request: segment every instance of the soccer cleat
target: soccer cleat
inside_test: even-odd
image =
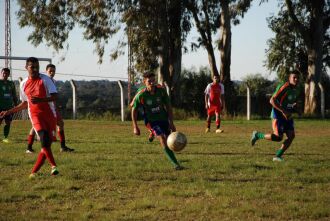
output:
[[[284,158],[280,157],[274,157],[273,160],[275,162],[283,162],[284,160]]]
[[[180,166],[182,165],[177,165],[175,168],[175,170],[184,170],[184,167]]]
[[[251,144],[253,147],[258,139],[257,134],[258,132],[257,131],[253,131],[251,138]]]
[[[5,143],[9,143],[9,139],[8,138],[4,138],[2,141]]]
[[[63,147],[61,147],[61,152],[72,152],[75,150],[66,146]]]
[[[153,133],[151,131],[148,138],[149,142],[153,142],[153,141],[155,137]]]
[[[51,175],[58,175],[59,173],[59,172],[56,166],[53,166],[51,170]]]
[[[26,151],[27,154],[33,154],[34,152],[35,151],[31,148],[27,148]]]
[[[218,129],[214,132],[219,133],[223,133],[224,131],[225,130]]]
[[[210,128],[206,128],[205,131],[205,133],[209,133],[210,132]]]
[[[32,173],[29,175],[29,179],[35,179],[37,177],[37,173]]]

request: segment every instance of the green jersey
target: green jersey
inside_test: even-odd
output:
[[[170,101],[165,89],[160,86],[157,85],[155,88],[155,92],[156,93],[152,94],[146,89],[144,89],[140,90],[133,101],[133,106],[136,110],[139,106],[142,106],[144,111],[144,116],[148,122],[159,121],[166,121],[168,120],[168,116],[167,112],[165,108],[166,105],[169,105]]]
[[[273,98],[279,103],[282,108],[289,112],[294,112],[294,104],[296,103],[299,96],[299,89],[296,87],[294,87],[287,82],[286,83],[282,83],[278,85],[273,95]],[[283,113],[279,111],[273,107],[272,110],[271,117],[277,119],[281,118],[282,119],[284,118]]]
[[[17,101],[16,96],[16,90],[14,82],[10,81],[8,81],[0,80],[0,109],[5,110],[7,110],[15,106],[16,105],[15,102]]]

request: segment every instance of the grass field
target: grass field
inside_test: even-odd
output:
[[[30,181],[28,177],[38,154],[29,155],[25,153],[27,132],[30,126],[29,121],[14,121],[10,135],[11,143],[7,144],[0,143],[0,220],[149,220],[330,220],[330,120],[296,120],[296,138],[285,156],[285,162],[279,163],[272,162],[272,157],[280,144],[266,141],[258,141],[255,147],[251,147],[249,141],[252,130],[256,129],[267,132],[271,129],[269,119],[259,121],[223,121],[224,134],[204,134],[205,121],[176,121],[177,130],[184,132],[188,138],[188,146],[177,157],[186,169],[182,171],[175,171],[160,147],[158,140],[150,144],[147,140],[147,132],[141,124],[142,137],[133,136],[131,122],[73,121],[66,121],[66,133],[68,146],[76,149],[75,153],[60,153],[60,146],[58,142],[51,146],[61,174],[55,177],[50,176],[50,167],[47,162],[41,169],[42,176]],[[34,148],[39,151],[39,143],[35,143]]]

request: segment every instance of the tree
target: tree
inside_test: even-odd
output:
[[[236,25],[239,24],[239,18],[244,17],[244,13],[249,9],[252,0],[187,0],[187,8],[193,17],[200,36],[198,40],[198,44],[194,44],[193,46],[198,47],[202,46],[207,50],[209,63],[212,75],[220,75],[221,80],[224,84],[226,89],[225,106],[226,111],[231,109],[230,99],[233,89],[233,84],[231,81],[230,73],[231,57],[231,23]],[[218,42],[218,48],[220,51],[220,72],[217,70],[212,37],[212,35],[218,31],[220,31],[220,38]]]
[[[269,41],[268,59],[267,64],[270,69],[278,71],[281,78],[291,68],[297,68],[302,72],[305,83],[305,105],[304,112],[308,114],[315,114],[317,111],[319,96],[317,88],[326,67],[329,67],[329,50],[330,46],[329,41],[329,35],[330,15],[329,17],[330,7],[329,2],[325,3],[325,0],[316,0],[314,1],[300,0],[293,1],[289,0],[285,0],[278,17],[271,17],[269,21],[269,25],[276,34],[275,38]]]

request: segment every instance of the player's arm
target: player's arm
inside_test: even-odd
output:
[[[208,96],[209,98],[208,94],[205,94],[204,98],[205,104],[205,109],[208,109],[209,108],[208,103]]]
[[[34,104],[46,102],[52,102],[56,101],[57,97],[57,93],[54,93],[50,94],[50,97],[46,97],[42,98],[38,97],[31,97],[31,102]]]
[[[0,118],[3,118],[4,116],[12,114],[23,110],[27,108],[28,107],[28,103],[25,101],[23,101],[23,102],[12,108],[6,111],[2,111],[0,114]]]
[[[287,119],[289,119],[291,115],[291,113],[287,111],[282,107],[280,103],[274,95],[273,95],[270,100],[270,104],[276,109],[281,112],[282,112],[283,116]]]
[[[133,106],[131,111],[131,115],[133,126],[133,133],[136,135],[140,135],[140,130],[137,123],[137,118],[138,112],[137,107]]]

